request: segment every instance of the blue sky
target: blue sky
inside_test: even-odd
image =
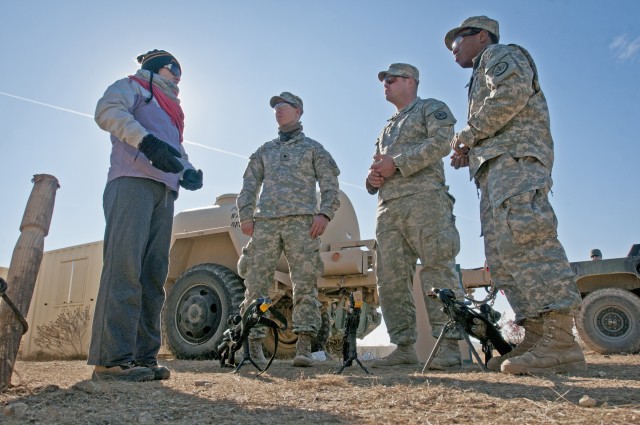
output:
[[[556,156],[552,202],[558,216],[560,237],[571,261],[587,260],[590,248],[601,248],[605,257],[624,257],[632,243],[640,243],[636,222],[640,204],[638,192],[638,131],[633,122],[639,116],[640,2],[628,0],[455,1],[217,1],[92,2],[62,0],[54,2],[25,0],[4,5],[0,39],[3,65],[0,69],[0,114],[2,118],[2,166],[0,170],[3,203],[0,212],[0,265],[8,267],[34,173],[54,174],[60,181],[50,232],[44,243],[46,250],[100,240],[104,229],[101,200],[108,167],[110,146],[108,137],[91,119],[96,102],[110,83],[136,71],[135,56],[154,48],[170,50],[182,64],[181,98],[186,116],[185,146],[193,163],[204,171],[204,188],[196,192],[181,192],[176,211],[213,204],[217,195],[239,191],[247,158],[258,146],[276,135],[276,124],[267,100],[285,89],[302,97],[306,106],[302,120],[306,134],[322,143],[333,155],[341,169],[341,186],[355,204],[363,238],[374,238],[376,200],[362,188],[377,135],[395,108],[385,100],[376,74],[393,62],[408,62],[418,67],[422,76],[418,95],[447,102],[462,129],[466,115],[466,86],[470,73],[458,67],[443,43],[444,34],[468,16],[485,14],[500,21],[501,42],[520,44],[529,50],[538,65],[541,84],[549,103]],[[484,260],[478,213],[478,195],[466,172],[445,167],[452,194],[463,246],[457,260],[465,268],[481,266]]]

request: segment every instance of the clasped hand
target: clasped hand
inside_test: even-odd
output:
[[[367,180],[372,187],[377,188],[381,187],[385,183],[385,179],[390,177],[396,173],[396,166],[392,157],[388,155],[376,154],[373,158],[374,161],[369,170]]]

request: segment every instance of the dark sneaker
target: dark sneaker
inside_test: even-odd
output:
[[[137,361],[136,364],[141,367],[147,368],[153,371],[154,376],[153,379],[156,380],[165,380],[170,378],[171,373],[169,369],[165,367],[158,364],[157,360],[151,360],[147,361]]]
[[[113,366],[95,366],[91,379],[95,381],[130,381],[135,382],[150,381],[154,379],[155,373],[150,368],[137,366],[135,362],[129,362]]]

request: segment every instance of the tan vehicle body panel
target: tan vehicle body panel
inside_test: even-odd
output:
[[[36,284],[27,319],[30,329],[22,338],[20,356],[24,359],[35,358],[43,355],[50,358],[62,358],[62,354],[45,347],[38,347],[34,343],[38,327],[55,321],[62,310],[89,306],[92,320],[102,267],[102,241],[98,241],[45,252]],[[250,239],[240,231],[234,193],[218,196],[214,206],[180,212],[175,216],[171,249],[170,267],[165,288],[168,295],[179,276],[193,266],[205,263],[220,264],[237,273],[237,263],[243,247]],[[342,191],[340,195],[341,206],[321,239],[321,254],[325,267],[324,274],[317,280],[321,302],[335,302],[343,289],[363,291],[364,300],[375,311],[379,307],[375,273],[375,239],[361,240],[358,222],[352,203]],[[425,361],[436,340],[431,335],[423,299],[419,292],[419,278],[417,272],[414,281],[414,295],[417,309],[418,337],[417,347],[421,360]],[[286,262],[283,257],[278,264],[270,294],[274,301],[284,296],[291,296],[291,285]],[[471,287],[487,286],[488,273],[482,268],[462,271],[463,282]],[[91,322],[82,340],[82,349],[86,355],[89,346]],[[359,329],[359,336],[364,336],[374,330],[378,323],[373,323],[366,329]],[[9,270],[5,267],[0,267],[0,276],[6,277]]]

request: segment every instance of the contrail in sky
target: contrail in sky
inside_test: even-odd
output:
[[[16,99],[28,102],[58,110],[75,114],[81,116],[89,118],[94,118],[94,115],[85,113],[54,105],[23,97],[15,95],[0,91],[0,95],[2,95]],[[229,155],[244,159],[248,159],[248,157],[243,155],[215,148],[197,143],[184,140],[184,143],[200,147],[206,149]]]
[[[94,118],[94,115],[85,113],[62,107],[19,96],[0,91],[0,95],[16,99],[46,107],[70,113],[89,118]],[[184,143],[220,153],[247,160],[249,157],[237,153],[224,150],[205,145],[198,143],[185,140]],[[346,182],[340,181],[342,185],[353,187],[361,190],[365,190],[362,186]]]
[[[0,95],[1,95],[47,107],[58,110],[75,114],[83,117],[94,118],[93,114],[88,114],[62,107],[15,95],[0,91]],[[228,151],[193,142],[185,140],[184,143],[188,144],[213,151],[243,159],[248,159],[248,157],[240,154]],[[341,185],[348,186],[361,190],[366,190],[361,183],[357,185],[343,181],[339,181]],[[456,216],[462,218],[474,221],[478,221],[477,219],[460,215]]]
[[[0,92],[0,94],[9,97],[44,106],[55,109],[67,112],[86,117],[93,118],[93,115],[80,112],[65,108],[49,104],[34,100],[18,96],[3,92]]]

